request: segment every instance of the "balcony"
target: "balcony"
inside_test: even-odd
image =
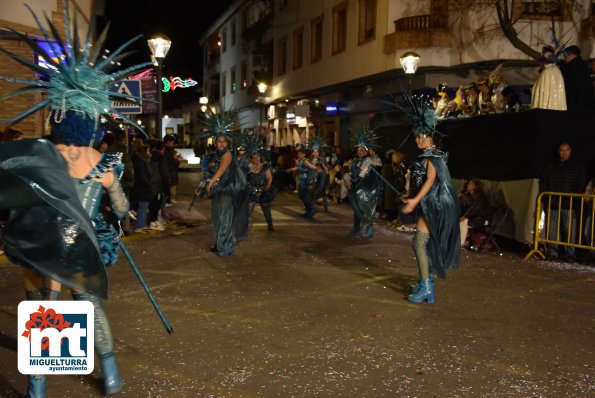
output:
[[[395,32],[385,36],[384,49],[385,54],[393,53],[401,49],[410,48],[423,48],[438,47],[447,48],[451,47],[452,35],[448,27],[448,16],[436,15],[419,15],[421,16],[406,17],[394,21],[395,25]]]

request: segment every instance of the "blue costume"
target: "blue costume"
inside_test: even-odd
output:
[[[222,157],[227,153],[231,154],[232,158],[231,164],[220,177],[218,181],[212,186],[211,193],[212,200],[211,213],[211,222],[216,239],[215,246],[220,256],[232,255],[235,251],[235,244],[247,238],[249,211],[248,192],[246,179],[234,155],[227,149],[221,151],[216,151],[214,155],[214,165],[210,168],[214,173],[220,166]]]
[[[126,215],[129,209],[129,203],[125,195],[118,178],[115,178],[112,186],[107,191],[109,202],[109,206],[112,212],[107,214],[108,218],[111,218],[109,224],[100,209],[104,189],[101,183],[92,178],[102,178],[107,172],[114,171],[124,165],[121,163],[122,153],[104,153],[101,160],[85,178],[73,178],[74,185],[80,200],[87,213],[94,224],[101,251],[102,259],[106,267],[112,266],[118,260],[119,243],[120,239],[119,232],[115,229],[113,224],[116,223]]]
[[[262,164],[261,168],[258,172],[254,172],[248,165],[245,167],[246,177],[249,187],[249,197],[250,207],[249,212],[251,215],[255,207],[256,203],[260,204],[261,209],[266,220],[269,231],[274,231],[272,216],[270,207],[270,203],[273,201],[276,192],[271,185],[267,190],[267,171],[271,172],[269,164]]]
[[[348,191],[348,198],[353,210],[354,218],[354,224],[350,233],[354,235],[360,235],[367,238],[371,238],[374,234],[373,225],[373,221],[380,194],[381,186],[377,175],[372,169],[373,165],[370,157],[357,157],[352,160],[350,171],[352,181],[351,186]]]
[[[27,300],[59,299],[60,291],[46,290],[42,279],[50,278],[73,289],[73,299],[92,302],[94,308],[95,318],[94,325],[95,351],[99,356],[104,378],[104,394],[109,395],[120,391],[122,384],[116,364],[110,327],[100,299],[107,297],[107,274],[105,266],[113,264],[117,258],[115,251],[119,240],[113,228],[101,215],[99,210],[104,186],[92,178],[100,178],[113,170],[119,160],[109,156],[103,157],[85,179],[73,181],[63,156],[46,140],[26,140],[0,145],[0,179],[3,184],[3,194],[0,200],[0,207],[10,209],[7,225],[3,232],[7,243],[7,253],[12,262],[31,268],[25,272]],[[101,141],[101,115],[116,115],[140,130],[138,125],[113,107],[116,100],[140,101],[142,98],[109,90],[114,81],[123,79],[149,66],[150,62],[119,69],[120,62],[127,54],[124,50],[141,35],[108,53],[101,50],[107,30],[97,35],[101,39],[91,44],[92,23],[84,40],[80,40],[76,22],[70,19],[69,3],[61,4],[64,17],[64,30],[56,26],[46,17],[47,26],[29,9],[45,41],[51,43],[52,50],[65,56],[55,58],[28,36],[15,31],[15,35],[50,64],[50,68],[43,69],[44,79],[39,78],[40,67],[28,59],[3,48],[1,52],[35,73],[23,78],[0,76],[0,80],[16,83],[22,86],[1,97],[4,99],[34,92],[38,94],[40,101],[21,113],[0,122],[0,124],[14,124],[47,107],[47,114],[51,124],[51,139],[74,153],[86,153],[96,159],[92,145]],[[116,176],[113,185],[107,189],[115,219],[121,218],[128,210],[128,203]],[[42,375],[29,375],[27,397],[45,397],[46,377]],[[80,158],[71,157],[74,169],[82,169]],[[110,175],[101,182],[112,180]]]
[[[426,161],[431,161],[436,171],[436,179],[429,192],[420,202],[420,212],[418,216],[424,215],[429,226],[431,232],[427,246],[429,260],[430,272],[441,278],[445,278],[445,269],[458,268],[460,259],[460,205],[447,166],[448,154],[432,147],[425,150],[415,161],[413,171],[413,182],[419,189],[427,179]]]
[[[41,139],[26,139],[0,144],[0,179],[3,183],[3,193],[0,197],[0,208],[10,209],[9,218],[1,236],[6,242],[5,249],[7,256],[12,263],[35,269],[40,273],[76,290],[88,291],[100,297],[107,297],[107,274],[94,226],[80,200],[63,158],[49,141]]]

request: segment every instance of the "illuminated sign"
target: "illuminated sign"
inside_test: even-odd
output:
[[[327,116],[328,115],[337,115],[338,111],[338,107],[337,103],[326,103],[326,107],[325,107]]]
[[[169,80],[166,78],[162,78],[163,87],[162,92],[174,91],[177,88],[186,88],[194,86],[199,84],[191,78],[184,80],[179,77],[170,76]]]

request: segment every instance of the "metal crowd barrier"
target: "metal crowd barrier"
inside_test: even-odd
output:
[[[549,244],[579,248],[591,250],[595,250],[594,242],[595,238],[595,206],[593,206],[595,195],[548,192],[542,192],[537,199],[533,249],[523,258],[527,260],[538,254],[543,260],[546,256],[544,252]],[[562,233],[562,225],[567,225],[566,233]],[[556,228],[549,228],[554,224]]]

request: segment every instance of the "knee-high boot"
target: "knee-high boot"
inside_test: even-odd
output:
[[[29,375],[28,378],[27,394],[27,398],[44,398],[46,389],[46,375]],[[26,299],[29,301],[40,301],[44,300],[44,293],[40,290],[35,290],[31,291],[26,291]]]
[[[264,216],[268,226],[268,230],[270,231],[274,231],[272,216],[271,212],[270,205],[269,203],[262,203],[261,206]]]
[[[99,298],[91,294],[84,292],[79,293],[73,293],[74,300],[89,301],[93,304],[95,319],[94,325],[95,331],[94,335],[95,339],[95,348],[100,360],[101,365],[104,376],[104,391],[106,395],[114,394],[120,391],[122,387],[122,382],[118,371],[114,354],[112,334],[109,321]]]

